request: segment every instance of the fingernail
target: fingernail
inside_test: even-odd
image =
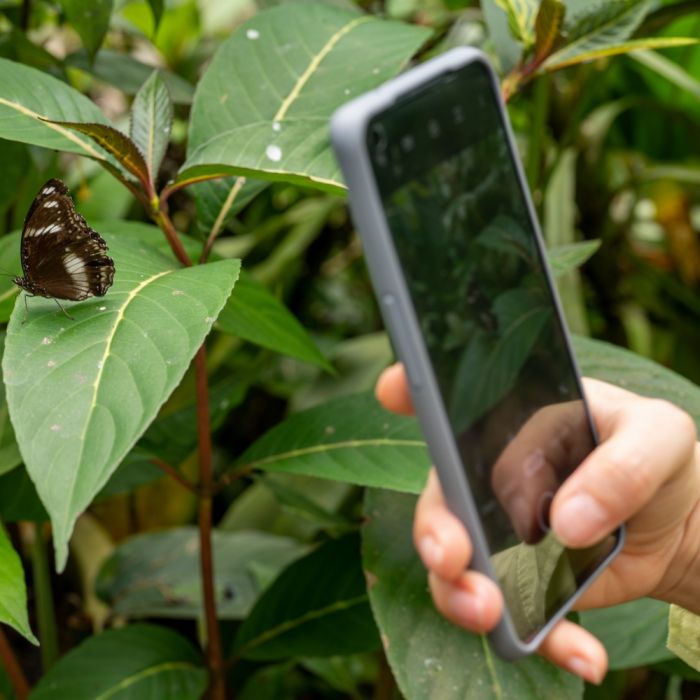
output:
[[[599,502],[587,493],[581,492],[568,499],[556,511],[556,516],[552,524],[556,534],[563,543],[570,546],[574,546],[589,543],[598,535],[603,536],[607,520],[607,516]]]
[[[577,656],[573,656],[568,660],[567,665],[568,669],[573,673],[581,677],[587,681],[596,685],[600,684],[602,680],[598,671],[592,663],[583,657]]]
[[[419,540],[418,547],[421,558],[427,567],[432,570],[437,568],[443,562],[444,550],[442,546],[434,536],[430,535],[425,535]]]
[[[452,617],[471,628],[479,629],[483,629],[484,625],[484,610],[482,601],[472,594],[462,590],[456,590],[451,593],[448,602]]]

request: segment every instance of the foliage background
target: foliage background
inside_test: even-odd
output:
[[[35,698],[95,698],[119,689],[120,697],[199,698],[209,685],[211,697],[302,698],[497,698],[697,697],[699,676],[665,648],[667,605],[646,600],[580,616],[607,643],[612,671],[598,690],[536,658],[513,665],[499,662],[484,639],[453,628],[434,612],[425,589],[425,575],[409,543],[412,502],[424,479],[428,459],[414,421],[384,414],[368,392],[391,356],[327,142],[326,122],[335,105],[393,75],[408,62],[465,42],[489,51],[502,75],[513,121],[584,372],[677,402],[700,419],[698,340],[700,265],[700,48],[693,43],[610,58],[612,47],[651,47],[700,34],[698,2],[541,2],[522,0],[389,0],[384,3],[224,0],[98,0],[0,0],[0,266],[18,271],[19,230],[32,198],[48,176],[66,179],[87,222],[106,236],[119,270],[133,269],[133,280],[104,298],[105,313],[124,311],[117,296],[166,305],[164,314],[129,306],[128,319],[143,335],[114,341],[129,368],[145,367],[137,392],[110,370],[96,372],[114,380],[104,394],[127,415],[117,433],[127,457],[64,463],[76,485],[73,500],[46,473],[47,434],[37,431],[36,411],[47,411],[46,427],[64,424],[68,379],[49,387],[37,373],[37,404],[22,417],[15,372],[32,352],[31,376],[48,361],[73,362],[84,344],[104,341],[97,300],[71,309],[83,327],[75,349],[55,341],[69,323],[50,302],[30,299],[31,323],[22,326],[16,287],[0,280],[0,319],[9,321],[0,424],[0,562],[0,619],[6,623],[0,648],[5,670],[0,695]],[[203,412],[196,371],[187,367],[205,334],[213,476],[206,482],[197,424]],[[217,263],[177,271],[168,243],[149,218],[164,230],[171,221],[186,254],[197,257],[209,240]],[[147,154],[143,165],[114,134],[65,122],[109,124],[131,135]],[[204,588],[209,582],[225,667],[217,666]],[[136,293],[138,275],[166,274],[176,286]],[[151,333],[160,349],[184,349],[178,358],[144,354]],[[201,326],[184,341],[173,336],[176,323],[191,330],[188,313]],[[219,269],[220,300],[201,291]],[[139,408],[127,403],[137,394],[152,407],[130,425]],[[200,568],[201,554],[211,546],[215,574]],[[90,149],[113,166],[111,173],[93,159],[73,155]],[[317,46],[318,63],[306,61],[303,47]],[[105,429],[93,426],[87,433],[102,445]],[[169,377],[156,392],[152,377],[161,370]],[[56,574],[48,546],[52,535],[58,556]],[[189,187],[196,177],[220,177]]]

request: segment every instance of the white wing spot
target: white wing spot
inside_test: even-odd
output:
[[[42,192],[43,192],[44,195],[48,195],[52,194],[55,190],[55,187],[51,186],[44,188]]]
[[[89,282],[88,278],[87,269],[83,259],[74,253],[68,253],[63,256],[63,264],[66,271],[69,275],[76,286],[82,286],[87,287]]]
[[[43,203],[43,207],[50,208],[56,208],[60,205],[59,204],[56,200],[48,200]]]

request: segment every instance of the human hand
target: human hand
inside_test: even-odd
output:
[[[583,594],[575,606],[577,610],[609,606],[648,595],[681,606],[700,614],[700,471],[700,455],[694,423],[687,414],[666,401],[645,398],[603,382],[586,379],[584,387],[601,442],[557,491],[550,508],[551,526],[560,541],[571,548],[593,545],[624,522],[628,530],[623,550]],[[504,603],[499,587],[485,575],[468,569],[472,551],[471,541],[461,522],[448,510],[433,469],[418,503],[414,523],[414,542],[429,572],[430,589],[436,606],[451,622],[475,632],[487,632],[498,623]],[[554,663],[594,683],[600,683],[607,669],[607,657],[603,644],[585,629],[565,619],[556,625],[542,643],[539,652]],[[384,371],[377,384],[377,397],[385,407],[398,413],[411,414],[413,409],[403,367],[397,364]]]

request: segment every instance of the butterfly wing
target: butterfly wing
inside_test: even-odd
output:
[[[53,179],[48,181],[40,191],[29,209],[22,234],[21,253],[24,278],[22,286],[31,293],[47,297],[79,301],[92,296],[103,296],[112,283],[114,274],[114,263],[107,255],[107,245],[98,233],[89,227],[82,216],[76,211],[67,189],[61,181]]]

